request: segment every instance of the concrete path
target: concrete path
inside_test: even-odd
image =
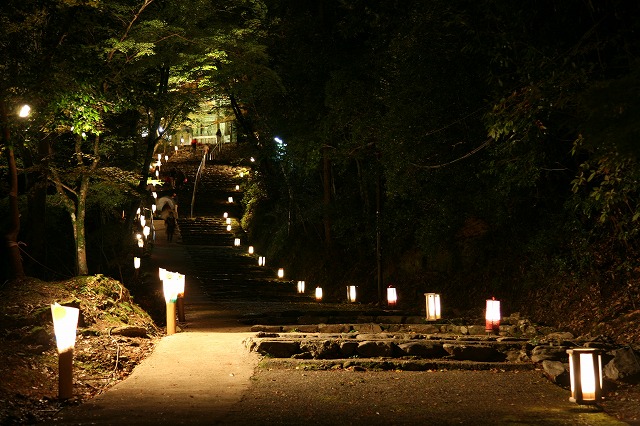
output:
[[[230,313],[218,310],[202,291],[189,269],[189,260],[182,244],[165,242],[163,223],[156,223],[158,230],[157,242],[152,256],[144,266],[149,271],[157,271],[158,266],[186,274],[185,309],[188,328],[182,332],[162,338],[151,355],[135,368],[131,376],[85,404],[63,410],[51,424],[68,425],[181,425],[210,425],[221,421],[248,388],[258,360],[257,355],[248,352],[243,345],[243,340],[254,333],[248,333],[248,327],[239,326]]]

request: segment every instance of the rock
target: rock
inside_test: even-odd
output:
[[[443,343],[443,349],[451,355],[454,359],[461,360],[465,360],[481,362],[494,361],[504,361],[505,355],[499,352],[491,346],[485,345],[475,345],[455,344]]]
[[[259,325],[253,325],[250,330],[253,332],[260,332],[277,333],[282,331],[282,327],[280,326]]]
[[[316,327],[318,327],[318,332],[323,333],[347,333],[351,330],[349,325],[341,324],[320,324]]]
[[[127,337],[148,337],[147,331],[144,327],[132,326],[123,326],[119,327],[111,328],[110,335],[119,335]]]
[[[610,362],[606,364],[603,370],[604,376],[613,380],[627,380],[632,379],[636,376],[640,375],[640,362],[637,355],[635,353],[631,348],[622,348],[614,351],[614,357]]]
[[[293,355],[300,352],[299,342],[293,341],[265,340],[257,342],[254,348],[255,351],[264,355],[268,355],[277,358],[289,358]]]
[[[328,340],[311,340],[309,341],[304,341],[300,342],[300,350],[303,352],[308,352],[312,358],[317,359],[327,359],[338,358],[340,350],[340,346],[336,342]]]
[[[482,335],[486,334],[485,326],[473,325],[467,327],[468,334],[471,335]]]
[[[355,324],[353,327],[354,330],[360,333],[381,333],[382,331],[382,327],[378,324],[370,323],[367,323],[363,324]]]
[[[537,346],[532,350],[531,360],[537,363],[541,362],[545,360],[558,361],[562,361],[567,362],[568,358],[568,354],[566,353],[567,347],[561,346],[554,346],[543,345]]]
[[[389,357],[393,355],[393,344],[389,342],[379,341],[365,341],[358,344],[356,351],[359,356],[367,358],[382,357]]]
[[[425,334],[433,334],[440,333],[440,327],[436,325],[432,324],[417,324],[413,325],[413,323],[410,327],[410,330],[416,333]]]
[[[574,339],[575,337],[572,333],[568,332],[553,332],[555,333],[551,333],[546,336],[545,340],[550,341],[560,341],[558,342],[566,341],[570,341]]]
[[[509,350],[505,353],[506,357],[506,361],[511,362],[530,362],[531,360],[529,356],[527,354],[526,350],[522,349],[511,349],[513,350]]]
[[[357,349],[359,345],[359,343],[354,341],[344,341],[339,344],[341,356],[347,358],[353,356],[356,352]]]
[[[425,358],[440,358],[445,356],[448,354],[444,349],[442,344],[436,342],[420,341],[415,341],[399,344],[398,347],[403,355],[420,357]]]
[[[542,363],[542,367],[546,376],[554,383],[559,385],[564,386],[568,385],[570,379],[569,374],[562,362],[557,361],[543,360]]]

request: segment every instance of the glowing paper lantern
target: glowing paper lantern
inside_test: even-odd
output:
[[[234,202],[233,197],[229,196],[231,197],[228,197],[228,201],[229,203],[233,203]]]
[[[232,230],[232,226],[231,225],[227,225],[226,228],[227,231],[231,231]]]
[[[357,287],[352,285],[353,286],[347,286],[347,298],[348,302],[352,303],[356,302],[356,291]]]
[[[602,398],[602,364],[601,351],[593,348],[576,348],[567,350],[569,357],[570,385],[571,391],[570,401],[580,404],[596,404],[600,402]]]
[[[297,284],[297,291],[299,294],[303,294],[305,291],[305,281],[298,281]]]
[[[148,226],[144,226],[143,230],[143,234],[145,238],[149,236],[150,232],[150,227]]]
[[[263,256],[259,256],[258,261],[258,265],[261,266],[265,266],[266,264],[266,258]]]
[[[231,224],[231,218],[226,218],[226,223],[227,225]]]
[[[500,305],[500,301],[493,299],[486,300],[486,316],[485,314],[486,322],[486,333],[497,333],[499,330],[499,326],[501,318]]]
[[[277,272],[278,279],[279,278],[281,279],[284,278],[284,270],[283,268],[279,268]]]
[[[253,246],[249,246],[248,248],[248,252],[249,254],[253,254],[254,252],[254,248]]]
[[[60,305],[54,302],[51,307],[54,326],[54,330],[58,352],[59,372],[59,387],[58,391],[60,399],[70,399],[73,395],[73,350],[75,345],[77,324],[79,315],[79,309]]]
[[[241,241],[240,238],[235,238],[234,241],[234,246],[238,247],[239,246],[241,245]]]
[[[226,212],[224,212],[223,217],[223,218],[227,219],[225,218],[228,218],[228,213]]]
[[[316,301],[321,301],[323,297],[323,291],[321,287],[316,287],[315,292],[315,297]]]
[[[390,285],[387,289],[387,302],[389,306],[395,306],[397,303],[397,292],[395,287],[391,286]]]
[[[134,267],[135,269],[139,269],[141,265],[141,259],[138,257],[134,257]]]
[[[430,321],[437,320],[441,318],[441,310],[440,295],[435,293],[425,293],[426,303],[426,320]]]
[[[235,188],[236,191],[239,191],[240,190],[240,186],[238,185],[236,185]]]

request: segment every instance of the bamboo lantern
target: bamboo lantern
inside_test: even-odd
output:
[[[571,394],[570,401],[586,405],[595,405],[602,401],[602,359],[600,350],[593,348],[575,348],[567,350],[569,357],[570,382]]]
[[[426,321],[433,321],[441,319],[441,306],[440,295],[436,293],[425,293],[426,303]]]

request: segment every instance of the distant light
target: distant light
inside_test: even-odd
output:
[[[317,287],[315,290],[315,297],[317,301],[321,301],[323,297],[323,291],[321,287]]]
[[[499,327],[501,318],[500,301],[495,299],[495,296],[491,299],[486,300],[486,310],[485,314],[486,322],[486,333],[496,333],[499,331]]]
[[[234,246],[236,246],[236,247],[241,245],[241,241],[240,238],[235,238],[234,241]]]
[[[228,201],[229,203],[233,203],[234,201],[233,197],[229,196],[231,197],[228,197]]]
[[[305,281],[302,280],[297,282],[297,291],[299,294],[303,294],[305,291]]]
[[[283,277],[284,279],[284,270],[283,268],[279,268],[277,274],[278,278],[282,279]]]
[[[236,191],[239,191],[240,190],[240,186],[238,185],[236,185],[235,188]]]
[[[227,225],[226,228],[227,231],[231,231],[232,230],[232,226],[231,225]]]
[[[19,117],[20,117],[24,118],[29,116],[30,114],[31,108],[30,106],[25,104],[20,109],[19,113]]]
[[[134,257],[134,267],[135,269],[139,269],[141,265],[141,261],[140,257]]]
[[[251,162],[255,162],[255,158],[253,157],[251,157],[250,160]]]
[[[389,306],[395,306],[397,302],[397,292],[395,287],[391,286],[390,285],[387,289],[387,302]]]
[[[249,254],[253,254],[254,252],[254,248],[253,246],[249,246],[248,248],[248,252]]]
[[[441,319],[441,305],[440,294],[434,293],[425,293],[426,301],[426,321],[432,321]]]
[[[274,141],[280,144],[282,144],[283,143],[282,139],[281,139],[278,137],[274,137]]]
[[[263,256],[259,256],[258,261],[258,265],[261,266],[265,266],[266,264],[266,258]]]
[[[226,218],[226,224],[229,225],[231,224],[231,218]]]
[[[226,218],[224,219],[228,218],[228,213],[226,212],[223,213],[223,218]]]
[[[347,286],[347,298],[348,302],[355,303],[356,301],[356,292],[357,287],[352,285],[351,286]]]

